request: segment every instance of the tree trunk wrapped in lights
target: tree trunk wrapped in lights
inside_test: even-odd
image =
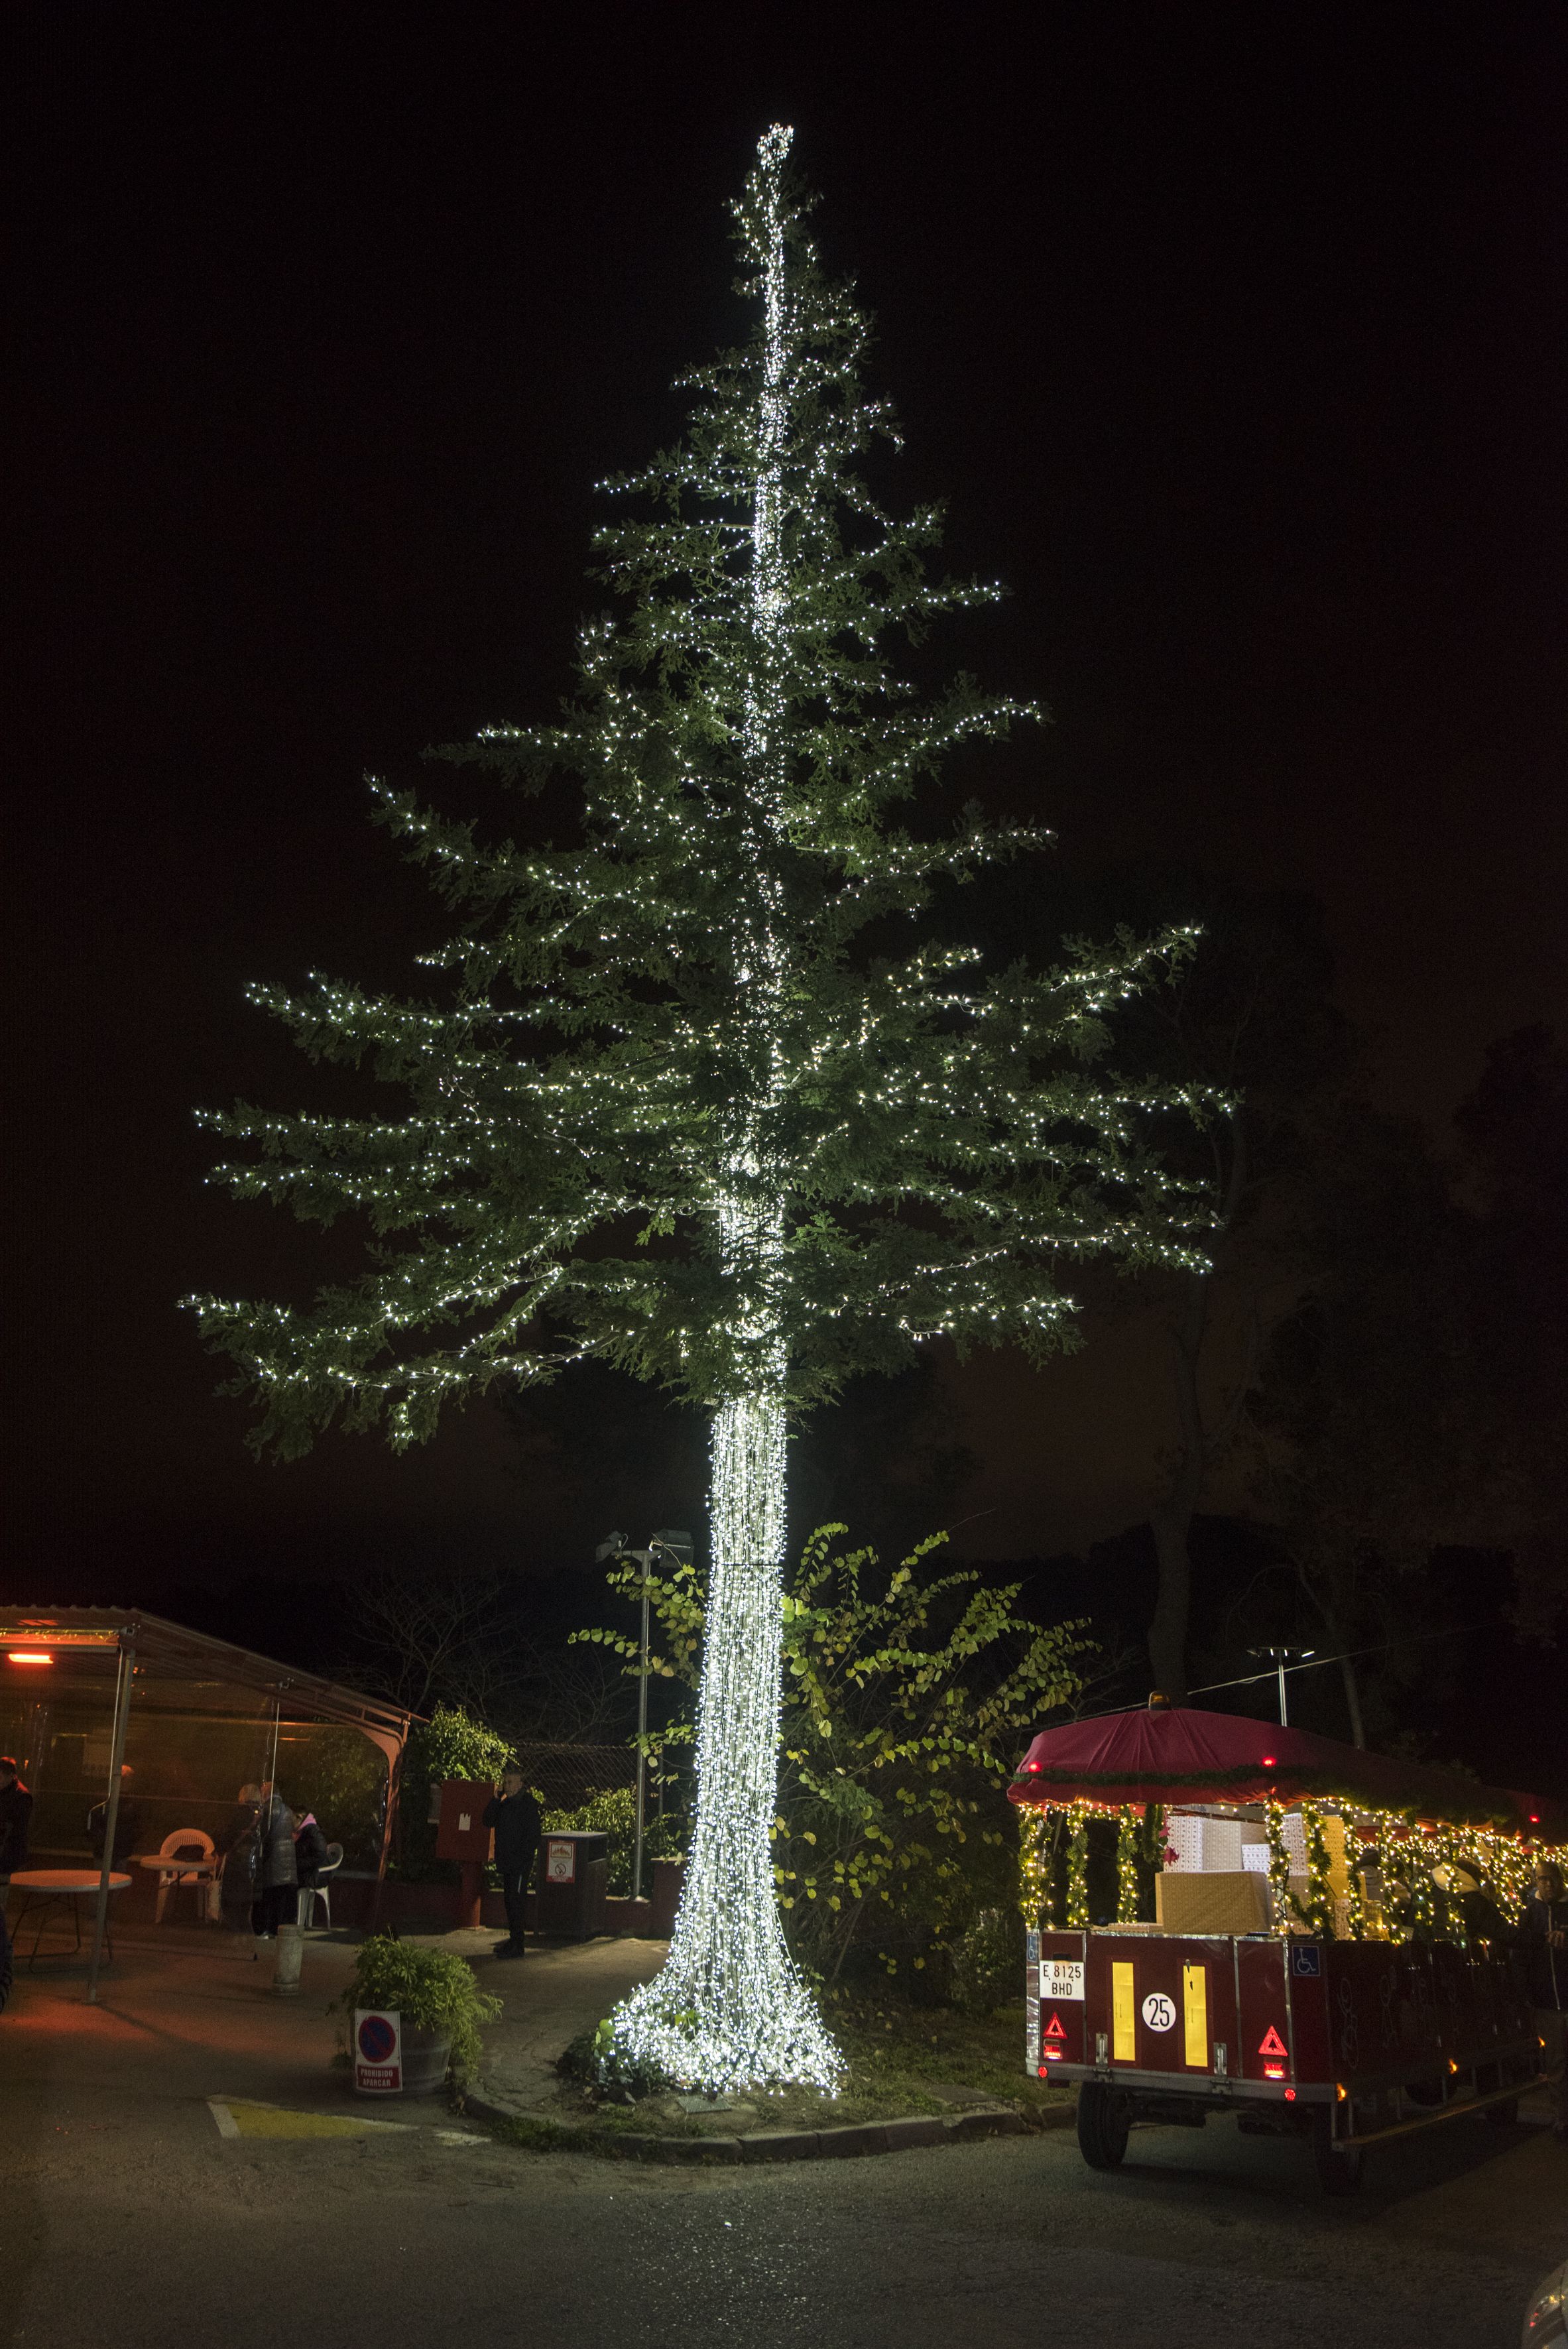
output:
[[[597,536],[603,573],[626,605],[583,630],[579,698],[554,728],[494,727],[451,757],[531,789],[564,771],[582,786],[579,840],[546,849],[487,840],[411,795],[383,792],[383,814],[463,916],[443,998],[395,999],[323,980],[305,997],[256,989],[315,1057],[366,1065],[412,1097],[394,1118],[218,1116],[215,1128],[253,1146],[221,1179],[323,1223],[356,1211],[377,1243],[369,1271],[303,1310],[201,1298],[201,1328],[265,1407],[256,1441],[294,1454],[335,1420],[408,1444],[432,1433],[443,1404],[501,1382],[547,1381],[588,1355],[660,1383],[712,1412],[711,1564],[692,1853],[669,1963],[615,2018],[624,2052],[702,2087],[835,2079],[840,2064],[780,1938],[768,1845],[776,1767],[786,1450],[789,1420],[858,1373],[897,1370],[923,1339],[1017,1343],[1037,1359],[1075,1341],[1064,1270],[1093,1257],[1194,1266],[1206,1210],[1161,1168],[1158,1123],[1202,1107],[1190,1089],[1152,1087],[1103,1067],[1115,1006],[1188,950],[1187,933],[1071,947],[1058,968],[985,970],[978,950],[897,939],[936,887],[1042,846],[1048,834],[965,816],[955,836],[924,839],[892,819],[948,749],[1038,714],[959,679],[932,700],[900,680],[880,647],[995,591],[923,574],[935,510],[896,521],[877,504],[855,466],[890,419],[860,388],[866,322],[820,271],[785,171],[789,132],[769,131],[736,215],[754,334],[696,376],[687,437],[642,474],[609,485],[654,509]]]

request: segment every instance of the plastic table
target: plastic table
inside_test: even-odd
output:
[[[98,1869],[48,1868],[18,1871],[10,1878],[11,1888],[21,1890],[25,1897],[16,1921],[16,1938],[19,1941],[21,1926],[32,1909],[41,1911],[27,1969],[33,1971],[46,1914],[54,1906],[70,1905],[76,1933],[74,1955],[82,1949],[79,1901],[83,1896],[97,1896],[101,1880]],[[108,1881],[110,1892],[124,1890],[131,1884],[129,1874],[111,1873]],[[110,1957],[113,1953],[106,1922],[105,1942]]]
[[[197,1859],[185,1859],[156,1854],[137,1855],[135,1864],[144,1870],[157,1871],[160,1878],[158,1921],[161,1920],[167,1893],[178,1889],[184,1879],[209,1886],[220,1877],[223,1863],[222,1858],[212,1853]]]

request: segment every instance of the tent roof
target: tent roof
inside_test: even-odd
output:
[[[1329,1798],[1463,1825],[1496,1825],[1512,1831],[1560,1838],[1568,1824],[1560,1806],[1526,1795],[1483,1786],[1458,1771],[1401,1762],[1290,1727],[1191,1708],[1163,1707],[1132,1711],[1048,1730],[1035,1738],[1008,1789],[1017,1805],[1045,1805],[1081,1798],[1114,1805],[1180,1801],[1235,1804],[1273,1799]]]
[[[20,1647],[48,1648],[67,1654],[133,1646],[138,1662],[172,1677],[192,1680],[217,1679],[280,1700],[285,1712],[360,1729],[382,1743],[391,1738],[400,1747],[416,1715],[385,1701],[182,1626],[134,1607],[55,1607],[0,1608],[0,1654]]]

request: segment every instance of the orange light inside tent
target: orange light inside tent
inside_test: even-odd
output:
[[[9,1652],[7,1660],[11,1664],[22,1666],[51,1666],[54,1660],[52,1654],[40,1651],[17,1651]]]

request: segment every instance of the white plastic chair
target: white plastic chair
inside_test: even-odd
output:
[[[298,1897],[299,1909],[298,1921],[302,1931],[310,1929],[315,1902],[319,1898],[325,1910],[326,1926],[330,1929],[332,1921],[329,1883],[324,1880],[314,1886],[301,1888]],[[345,1847],[339,1843],[328,1843],[327,1857],[320,1870],[321,1878],[325,1879],[342,1867]]]
[[[176,1853],[188,1852],[191,1847],[200,1847],[201,1860],[187,1860],[184,1866],[175,1864],[159,1872],[155,1922],[162,1921],[170,1894],[182,1883],[189,1883],[196,1894],[198,1919],[206,1919],[210,1913],[210,1885],[214,1849],[213,1839],[202,1830],[191,1828],[170,1832],[160,1847],[159,1858],[172,1861]]]

